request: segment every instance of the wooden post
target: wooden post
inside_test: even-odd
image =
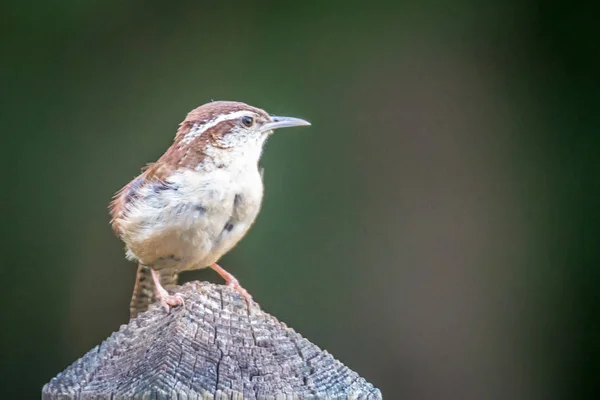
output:
[[[347,367],[272,316],[262,311],[256,302],[251,308],[240,295],[229,287],[207,283],[192,282],[174,289],[185,298],[185,306],[172,309],[169,314],[157,304],[131,321],[58,375],[43,387],[42,399],[53,399],[200,399],[236,400],[247,399],[381,399],[380,391]]]

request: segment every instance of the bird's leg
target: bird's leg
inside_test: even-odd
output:
[[[152,276],[155,286],[156,290],[156,294],[161,303],[167,312],[169,312],[171,307],[174,307],[178,305],[184,305],[184,301],[182,297],[177,294],[173,295],[169,295],[167,291],[162,286],[159,279],[158,275],[154,269],[150,268]]]
[[[225,279],[227,285],[235,289],[246,299],[249,304],[252,302],[252,296],[241,286],[236,278],[231,274],[225,270],[220,266],[215,263],[209,266],[222,277]]]

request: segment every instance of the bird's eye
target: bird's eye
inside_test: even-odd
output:
[[[251,127],[254,123],[254,119],[252,117],[248,116],[244,116],[242,119],[242,121],[243,125],[247,127]]]

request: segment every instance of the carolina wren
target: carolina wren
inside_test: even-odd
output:
[[[257,217],[263,197],[263,184],[258,164],[266,139],[278,128],[311,125],[306,121],[298,118],[271,116],[262,110],[240,102],[218,101],[203,105],[191,111],[180,125],[173,143],[161,157],[117,193],[110,206],[112,228],[126,245],[127,259],[140,263],[130,307],[132,317],[145,310],[153,300],[154,291],[166,309],[182,303],[182,299],[176,295],[169,295],[164,286],[176,285],[178,273],[183,271],[210,267],[222,276],[227,284],[235,288],[250,301],[251,297],[232,275],[215,263],[241,240]]]

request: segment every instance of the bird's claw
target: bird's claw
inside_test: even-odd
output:
[[[228,282],[227,281],[227,286],[230,287],[234,289],[244,297],[249,304],[252,302],[252,297],[247,291],[247,290],[242,287],[237,280],[238,279],[233,279]]]
[[[160,299],[162,305],[164,309],[165,309],[167,313],[170,313],[171,308],[173,308],[181,305],[181,306],[185,308],[185,303],[184,299],[181,295],[177,294],[172,295],[166,294],[161,294]]]
[[[252,296],[240,285],[238,280],[231,274],[218,265],[219,264],[213,263],[210,267],[217,272],[220,276],[224,278],[228,287],[232,287],[246,299],[248,305],[252,305]]]

